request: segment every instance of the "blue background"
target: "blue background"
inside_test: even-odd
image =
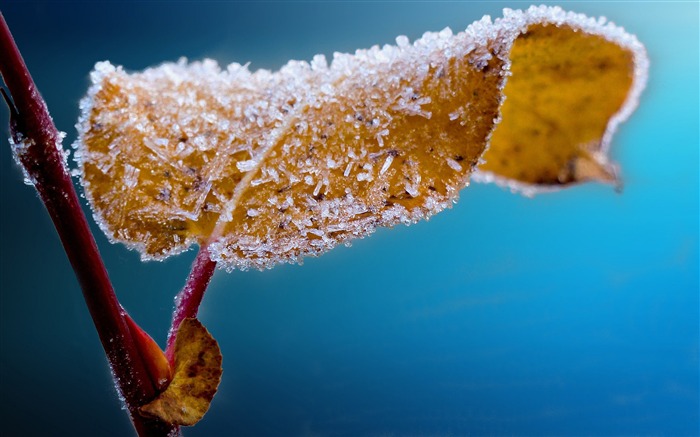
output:
[[[266,272],[217,272],[201,310],[201,319],[219,341],[224,354],[224,379],[208,415],[185,435],[315,436],[482,435],[699,435],[698,123],[698,2],[565,2],[566,9],[607,17],[636,34],[648,49],[651,62],[650,81],[639,108],[613,139],[613,157],[621,164],[625,187],[622,195],[604,185],[589,185],[528,199],[489,185],[472,185],[454,208],[414,226],[387,229],[299,266],[282,265]],[[133,70],[175,59],[212,57],[222,63],[252,61],[252,68],[278,68],[286,61],[392,42],[397,35],[417,36],[449,26],[457,32],[487,13],[497,17],[503,7],[526,8],[528,3],[508,2],[210,2],[18,2],[3,0],[0,5],[59,129],[67,132],[66,146],[74,141],[79,100],[88,88],[87,75],[96,61],[107,59]],[[4,436],[59,435],[129,435],[130,425],[116,397],[103,353],[71,270],[45,211],[31,188],[25,186],[6,143],[0,150],[0,433]],[[162,344],[168,328],[173,297],[185,280],[194,251],[161,263],[141,263],[136,253],[111,244],[96,230],[98,241],[119,296],[134,318]]]

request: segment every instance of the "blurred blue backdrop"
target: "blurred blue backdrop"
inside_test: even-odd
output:
[[[224,379],[210,411],[201,423],[185,432],[187,436],[596,435],[699,435],[698,134],[698,2],[570,2],[565,8],[615,20],[647,45],[651,62],[650,81],[638,110],[613,139],[613,156],[621,165],[626,189],[620,195],[608,186],[588,185],[528,200],[493,186],[475,185],[464,191],[456,207],[416,226],[387,229],[299,266],[281,266],[266,272],[217,272],[201,310],[201,319],[219,341],[224,353]],[[86,93],[88,74],[95,62],[106,59],[134,70],[185,56],[191,59],[214,58],[222,64],[251,61],[251,68],[278,68],[286,61],[392,42],[398,34],[412,38],[449,26],[457,32],[486,14],[500,16],[502,7],[526,8],[522,2],[125,2],[19,2],[4,0],[0,6],[59,128],[67,132],[66,146],[74,141],[79,99]],[[4,436],[63,435],[127,435],[132,432],[112,387],[107,364],[72,272],[50,222],[32,189],[24,185],[4,139],[0,155],[0,397],[0,433]],[[163,344],[174,297],[187,275],[194,251],[161,263],[141,263],[136,253],[111,244],[96,230],[97,239],[121,300],[137,321]],[[4,125],[8,112],[2,107],[0,117]]]

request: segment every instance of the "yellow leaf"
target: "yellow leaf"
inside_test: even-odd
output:
[[[640,42],[620,28],[557,8],[533,7],[526,11],[504,11],[505,17],[493,23],[485,18],[455,36],[449,29],[425,35],[411,45],[405,37],[397,37],[397,45],[358,50],[354,55],[336,54],[330,66],[322,55],[310,63],[291,61],[278,72],[251,71],[235,63],[222,72],[214,61],[168,64],[131,75],[108,63],[99,63],[92,75],[93,84],[83,104],[77,158],[82,170],[82,181],[99,223],[111,238],[137,248],[144,258],[162,258],[196,244],[207,244],[213,258],[229,268],[268,267],[326,251],[340,243],[370,234],[376,227],[415,222],[449,207],[480,163],[476,177],[527,191],[544,186],[559,186],[589,179],[608,180],[616,178],[605,154],[615,127],[633,111],[646,79],[647,58]]]
[[[206,329],[197,319],[188,318],[183,320],[178,330],[175,346],[175,367],[173,379],[167,387],[155,400],[141,407],[141,412],[146,415],[157,417],[170,424],[188,426],[194,425],[204,416],[216,392],[222,376],[222,356],[217,343]]]
[[[621,109],[630,91],[634,75],[633,52],[599,36],[584,33],[567,26],[537,24],[529,27],[526,32],[515,40],[511,51],[512,75],[504,89],[506,99],[501,109],[503,120],[496,128],[489,149],[484,155],[485,163],[479,169],[513,181],[539,185],[564,185],[592,179],[606,181],[615,181],[615,173],[604,154],[600,154],[604,135],[611,117]]]

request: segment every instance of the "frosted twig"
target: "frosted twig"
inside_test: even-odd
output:
[[[138,408],[156,395],[155,386],[149,375],[124,318],[124,312],[116,297],[94,239],[80,206],[78,198],[67,170],[61,145],[62,135],[56,128],[15,43],[4,17],[0,12],[0,72],[10,94],[12,101],[5,95],[11,113],[10,130],[15,155],[29,181],[34,185],[51,218],[82,289],[83,295],[114,374],[115,382],[123,396],[135,427],[140,436],[163,436],[177,434],[177,428],[159,421],[144,418],[138,412]]]

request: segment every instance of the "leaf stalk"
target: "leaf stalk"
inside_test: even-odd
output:
[[[165,353],[168,360],[173,367],[174,365],[174,347],[178,329],[183,320],[187,318],[196,318],[201,301],[215,271],[217,263],[211,260],[208,247],[205,243],[201,247],[194,261],[186,283],[184,287],[175,299],[175,307],[171,327],[168,334],[167,345]]]

